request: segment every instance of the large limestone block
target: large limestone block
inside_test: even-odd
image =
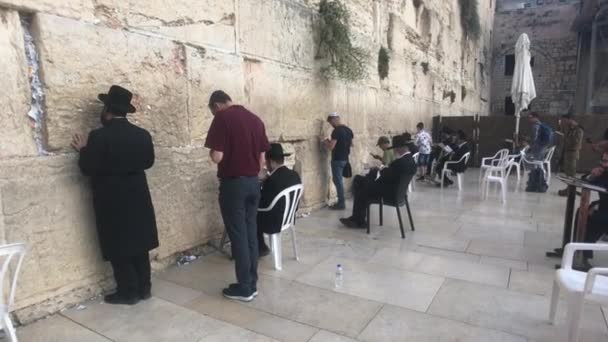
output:
[[[10,7],[29,12],[41,12],[55,14],[67,17],[89,20],[93,18],[93,1],[89,0],[0,0],[0,7]]]
[[[56,16],[40,14],[37,18],[36,24],[46,96],[48,141],[50,150],[65,150],[69,148],[70,136],[75,132],[84,132],[98,125],[98,113],[102,109],[96,94],[106,92],[111,84],[120,84],[132,90],[137,113],[129,117],[149,130],[158,146],[178,146],[190,143],[187,121],[187,84],[185,47],[171,41],[87,24]]]
[[[159,0],[129,0],[125,1],[109,0],[96,0],[95,16],[111,27],[126,26],[133,29],[160,34],[179,41],[212,46],[233,51],[235,50],[235,28],[236,20],[234,0],[199,0],[195,1],[189,0],[175,0],[171,1]]]
[[[36,148],[33,136],[33,132],[29,125],[29,120],[27,116],[30,106],[30,97],[29,82],[27,76],[28,69],[24,49],[23,33],[18,13],[14,11],[0,10],[0,65],[3,65],[0,69],[0,108],[3,108],[0,112],[0,159],[12,156],[19,156],[32,155],[36,153]]]
[[[4,224],[5,243],[25,242],[29,248],[20,276],[17,294],[17,308],[28,306],[84,286],[89,286],[108,275],[107,266],[103,264],[99,249],[92,207],[92,200],[87,180],[78,174],[75,158],[68,156],[46,157],[24,158],[1,162],[0,191],[2,199],[2,213]]]
[[[249,55],[262,57],[294,65],[306,67],[312,67],[314,62],[315,48],[312,20],[312,11],[308,8],[283,0],[248,0],[238,2],[239,8],[239,19],[240,51]]]
[[[208,129],[213,117],[208,108],[208,101],[212,92],[218,89],[223,90],[230,95],[234,103],[246,104],[243,92],[244,86],[244,82],[242,58],[233,54],[222,53],[204,49],[191,47],[186,47],[186,51],[188,70],[189,94],[189,126],[192,142],[197,145],[201,145],[204,143]]]
[[[174,254],[203,244],[222,232],[221,217],[218,202],[218,182],[216,176],[216,167],[209,161],[207,149],[199,148],[186,148],[184,149],[157,149],[157,158],[155,166],[148,173],[148,177],[155,209],[159,233],[160,247],[153,253],[159,260]]]

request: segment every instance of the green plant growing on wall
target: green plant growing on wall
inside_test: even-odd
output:
[[[387,78],[389,74],[389,70],[390,66],[389,67],[390,58],[389,53],[387,48],[383,47],[382,46],[379,50],[378,59],[378,73],[381,80]]]
[[[351,34],[349,24],[350,15],[345,5],[339,0],[322,0],[319,5],[320,23],[320,33],[319,46],[316,58],[319,59],[325,57],[329,58],[329,65],[321,69],[322,74],[326,77],[337,77],[349,81],[357,81],[367,77],[367,72],[366,65],[368,57],[368,52],[361,48],[354,47],[351,41]]]
[[[461,24],[464,32],[466,36],[474,40],[478,40],[481,34],[481,28],[480,19],[478,11],[478,0],[459,0],[460,11],[461,15]]]

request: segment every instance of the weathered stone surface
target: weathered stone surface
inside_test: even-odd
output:
[[[203,145],[208,129],[213,117],[208,107],[208,101],[212,92],[218,89],[222,89],[229,94],[235,103],[244,103],[244,82],[242,58],[233,54],[220,53],[212,50],[190,47],[186,47],[186,56],[188,71],[189,92],[188,101],[189,124],[190,136],[191,142],[196,145]]]
[[[294,65],[311,68],[314,61],[315,47],[312,26],[312,12],[309,8],[284,0],[252,0],[250,1],[238,1],[240,17],[239,26],[240,44],[240,50],[249,55],[262,57]]]
[[[18,13],[14,11],[0,9],[0,66],[0,89],[4,89],[0,94],[0,123],[0,159],[15,156],[36,155],[36,148],[33,136],[33,131],[29,125],[30,121],[27,116],[30,106],[30,93],[27,75],[28,69],[24,50],[23,33]]]
[[[184,251],[207,242],[213,237],[221,233],[223,228],[218,202],[218,189],[219,185],[216,175],[216,168],[209,160],[207,150],[200,148],[168,149],[157,150],[157,161],[155,165],[148,173],[148,177],[156,213],[159,232],[160,247],[153,254],[158,259],[162,259],[180,251]]]
[[[235,51],[235,26],[236,20],[234,0],[217,1],[213,0],[199,0],[195,1],[183,0],[166,1],[160,0],[129,0],[125,1],[107,0],[97,0],[95,7],[95,17],[112,27],[128,27],[132,29],[160,34],[180,41],[217,47],[228,50]]]
[[[89,0],[0,0],[0,7],[10,7],[29,12],[35,11],[55,14],[67,17],[83,19],[89,20],[92,19],[93,9],[93,1]]]
[[[4,234],[6,243],[25,242],[28,247],[28,253],[22,269],[17,297],[17,308],[21,308],[47,299],[79,287],[95,283],[107,275],[107,268],[102,264],[93,222],[92,202],[86,180],[78,174],[74,157],[50,157],[46,158],[27,158],[15,163],[3,163],[0,184],[4,222]]]
[[[83,132],[98,125],[98,114],[101,109],[97,94],[106,92],[111,84],[121,84],[134,92],[134,104],[138,111],[131,118],[151,132],[158,146],[182,146],[189,142],[187,119],[187,88],[185,47],[166,40],[100,27],[50,15],[39,15],[36,22],[46,95],[48,141],[50,150],[68,150],[71,135],[76,132]]]

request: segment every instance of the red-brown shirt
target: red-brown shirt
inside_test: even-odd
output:
[[[218,165],[218,178],[250,177],[257,176],[260,170],[260,157],[261,153],[268,151],[270,147],[266,134],[264,125],[260,118],[242,106],[234,105],[226,109],[217,113],[214,118],[209,129],[205,145],[205,147],[216,151],[223,152],[223,159]]]

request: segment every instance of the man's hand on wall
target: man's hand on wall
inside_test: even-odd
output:
[[[75,134],[74,133],[73,138],[71,145],[73,147],[75,151],[80,152],[80,150],[86,146],[87,144],[86,138],[84,137],[80,134]]]

